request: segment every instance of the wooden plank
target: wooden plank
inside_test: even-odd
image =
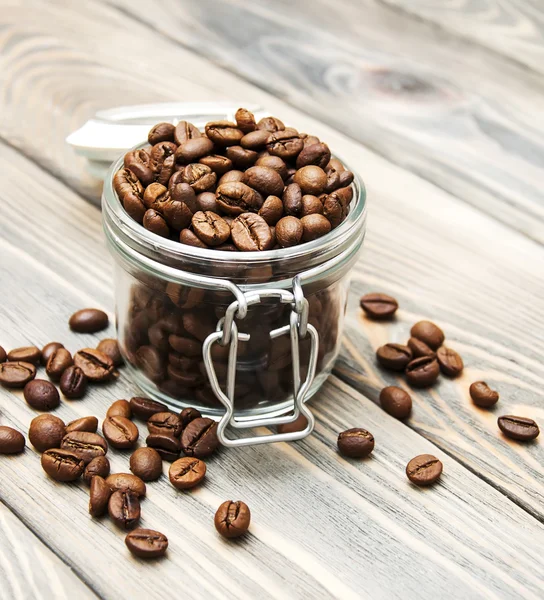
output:
[[[75,597],[87,600],[97,597],[81,580],[18,519],[1,501],[0,503],[0,599],[5,600],[45,600],[49,599],[62,600]],[[11,460],[3,456],[2,461]]]
[[[338,1],[331,10],[330,0],[317,0],[312,2],[220,0],[204,0],[200,2],[163,0],[154,3],[154,11],[145,10],[132,0],[112,0],[125,14],[158,30],[186,48],[192,49],[335,127],[403,167],[422,176],[539,242],[544,242],[544,210],[541,188],[544,172],[543,121],[541,107],[544,94],[544,78],[485,49],[383,6],[378,0]]]

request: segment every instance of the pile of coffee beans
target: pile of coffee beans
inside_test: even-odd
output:
[[[159,123],[150,130],[148,137],[149,147],[129,152],[124,156],[124,167],[113,176],[114,188],[127,213],[154,234],[193,246],[229,251],[262,251],[293,246],[320,238],[342,223],[348,213],[353,194],[351,185],[354,175],[332,156],[329,147],[315,136],[301,133],[274,117],[266,117],[257,122],[251,111],[241,108],[236,112],[235,121],[213,121],[206,124],[203,132],[191,123],[182,121],[177,124]]]

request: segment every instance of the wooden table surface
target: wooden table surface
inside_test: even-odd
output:
[[[99,208],[100,185],[63,139],[99,109],[146,102],[218,100],[260,104],[289,124],[320,136],[359,170],[369,189],[369,223],[365,247],[353,275],[343,348],[334,373],[311,403],[317,417],[316,433],[302,442],[225,450],[209,461],[207,483],[188,494],[177,492],[164,477],[152,484],[143,506],[143,525],[163,531],[171,540],[167,559],[150,563],[134,560],[124,547],[123,536],[108,520],[93,521],[88,514],[86,486],[54,484],[40,469],[39,455],[29,445],[22,456],[0,457],[0,598],[187,598],[542,598],[544,594],[544,447],[541,439],[523,445],[500,436],[496,423],[498,414],[528,415],[544,426],[544,6],[535,0],[460,0],[456,2],[415,0],[320,0],[300,2],[253,0],[66,1],[1,0],[0,5],[0,344],[7,348],[58,340],[74,351],[105,336],[71,334],[66,323],[70,314],[83,306],[101,306],[113,316],[112,265],[104,245]],[[446,332],[449,344],[464,356],[466,367],[462,378],[442,381],[431,390],[413,392],[414,414],[404,423],[391,418],[375,403],[383,385],[405,383],[376,367],[373,351],[387,341],[405,342],[412,323],[424,317],[436,321]],[[95,387],[82,401],[63,401],[55,413],[67,421],[90,413],[102,418],[112,400],[134,396],[136,388],[123,376],[112,385]],[[212,523],[216,507],[227,498],[246,500],[253,512],[251,534],[233,544],[218,537]],[[335,452],[337,432],[356,425],[368,428],[377,440],[372,458],[362,461],[345,460]],[[443,479],[431,489],[415,489],[403,474],[409,458],[428,451],[444,462]],[[397,296],[401,306],[395,322],[379,325],[364,318],[357,305],[361,294],[377,290]],[[35,413],[18,393],[0,389],[0,423],[26,431]],[[469,383],[483,378],[500,391],[502,399],[493,411],[478,410],[468,398]],[[111,451],[113,471],[127,471],[128,454]]]

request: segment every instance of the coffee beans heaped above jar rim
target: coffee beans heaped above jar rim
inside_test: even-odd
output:
[[[189,122],[182,121],[175,126],[168,123],[159,123],[150,130],[148,137],[149,147],[129,151],[124,158],[124,167],[113,176],[113,186],[126,212],[146,229],[160,236],[198,247],[232,251],[263,251],[298,245],[320,238],[342,223],[347,216],[353,195],[352,183],[354,176],[339,160],[331,157],[330,148],[315,136],[301,133],[274,117],[267,117],[256,122],[253,113],[240,107],[235,116],[236,122],[216,121],[207,123],[203,132]]]

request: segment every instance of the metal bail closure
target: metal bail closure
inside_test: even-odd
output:
[[[313,430],[315,422],[314,417],[304,401],[313,382],[316,370],[319,344],[319,337],[316,328],[308,323],[308,302],[304,297],[298,276],[294,279],[293,292],[281,289],[269,289],[243,293],[243,299],[239,296],[228,308],[224,317],[218,322],[217,330],[206,338],[203,347],[203,358],[207,374],[214,393],[225,407],[226,411],[218,425],[217,434],[220,442],[226,446],[241,446],[273,442],[292,441],[304,438]],[[248,341],[251,335],[239,332],[235,317],[241,320],[246,316],[248,307],[259,303],[266,298],[277,298],[283,304],[292,304],[289,324],[271,331],[269,335],[273,339],[286,335],[290,335],[292,358],[293,380],[293,412],[285,416],[246,418],[242,422],[234,417],[234,397],[237,366],[237,351],[239,341]],[[226,427],[241,429],[290,423],[296,420],[301,413],[309,422],[304,430],[295,432],[269,434],[245,438],[233,439],[226,436]],[[222,390],[217,378],[211,355],[212,346],[216,343],[229,346],[226,393]],[[310,335],[310,352],[307,377],[301,385],[299,340]]]

